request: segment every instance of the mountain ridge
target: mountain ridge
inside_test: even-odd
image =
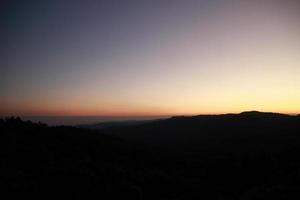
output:
[[[220,139],[239,136],[247,137],[258,136],[265,137],[291,133],[295,134],[300,127],[300,118],[297,116],[286,115],[286,114],[251,111],[235,114],[209,115],[185,116],[176,116],[166,119],[151,122],[144,124],[135,125],[124,127],[113,127],[103,130],[104,133],[113,134],[122,138],[138,140],[148,143],[165,145],[175,145],[199,142],[209,137],[211,138],[216,137]]]
[[[166,199],[209,199],[213,200],[252,199],[263,200],[299,199],[300,167],[300,160],[299,156],[300,148],[300,120],[299,116],[264,114],[253,112],[240,115],[233,114],[195,117],[180,117],[131,126],[113,127],[97,131],[67,126],[57,126],[53,127],[42,124],[22,121],[20,118],[0,119],[0,153],[1,157],[0,166],[0,185],[5,194],[13,198],[52,199],[59,195],[68,199],[92,199],[96,196],[101,199],[116,199],[125,198],[137,200]]]
[[[294,115],[292,115],[274,112],[264,112],[252,110],[250,111],[244,111],[240,113],[236,113],[216,114],[203,114],[190,116],[182,115],[176,115],[166,118],[160,118],[144,120],[134,119],[136,120],[126,120],[110,121],[85,124],[76,125],[76,127],[100,130],[108,128],[123,126],[133,126],[148,123],[166,121],[168,120],[193,119],[208,117],[208,118],[219,117],[235,117],[233,116],[240,117],[256,117],[277,116],[282,116],[289,117]],[[296,116],[300,116],[300,113],[299,115]]]

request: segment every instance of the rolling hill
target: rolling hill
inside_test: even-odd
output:
[[[300,134],[300,117],[274,113],[264,113],[251,111],[238,114],[212,115],[203,115],[191,117],[175,117],[145,123],[120,126],[111,126],[97,130],[64,126],[51,127],[44,124],[27,121],[23,121],[19,118],[0,119],[0,186],[4,194],[8,195],[12,198],[51,199],[59,197],[77,199],[118,199],[122,198],[135,199],[262,199],[292,199],[299,198],[300,184]]]

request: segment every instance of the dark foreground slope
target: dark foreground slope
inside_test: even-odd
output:
[[[160,154],[144,145],[131,142],[127,142],[113,136],[107,136],[93,131],[69,127],[49,127],[45,125],[22,121],[16,117],[4,120],[0,120],[0,184],[1,196],[7,195],[11,199],[30,197],[30,199],[53,199],[60,198],[71,199],[154,199],[157,197],[167,198],[171,196],[177,196],[177,188],[181,188],[177,183],[176,176],[172,175],[170,169],[169,163],[160,152]]]
[[[177,117],[145,124],[104,129],[100,132],[70,127],[50,127],[40,124],[34,124],[16,119],[0,121],[1,133],[1,189],[12,195],[33,196],[37,198],[50,199],[61,197],[76,199],[89,199],[93,198],[112,199],[128,198],[133,199],[298,199],[300,191],[300,137],[299,133],[300,123],[300,117],[269,113],[247,112],[236,115],[227,115],[184,117]]]

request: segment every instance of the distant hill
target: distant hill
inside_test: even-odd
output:
[[[77,127],[82,128],[84,128],[98,130],[114,127],[122,127],[127,126],[138,125],[147,123],[152,122],[157,120],[124,120],[122,121],[113,121],[103,122],[91,124],[87,124],[77,125]]]
[[[192,146],[195,142],[195,146],[201,143],[209,141],[207,140],[218,142],[227,138],[234,137],[246,138],[247,137],[278,137],[281,135],[294,135],[298,133],[300,126],[300,118],[296,116],[285,115],[285,114],[251,111],[249,112],[243,112],[239,114],[207,115],[203,115],[188,117],[180,116],[153,122],[125,127],[117,127],[104,130],[108,133],[117,135],[122,138],[138,140],[153,144],[160,144],[170,146],[174,145],[177,149],[179,145],[185,145]]]

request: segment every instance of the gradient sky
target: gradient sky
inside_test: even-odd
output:
[[[227,0],[140,0],[132,1],[122,0],[92,1],[88,0],[76,1],[55,0],[43,1],[3,0],[0,5],[0,115],[19,115],[23,116],[38,115],[106,115],[115,116],[192,115],[197,114],[238,112],[246,110],[254,110],[291,113],[300,113],[300,0],[253,0],[249,1]]]

